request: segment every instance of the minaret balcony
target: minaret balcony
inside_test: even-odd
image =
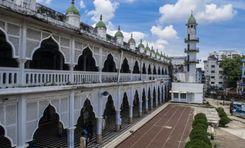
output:
[[[199,38],[193,38],[187,37],[189,38],[185,38],[185,43],[194,42],[199,42]]]
[[[199,62],[199,60],[186,60],[185,63],[188,64],[198,64]]]
[[[187,53],[195,52],[198,53],[199,52],[199,48],[193,49],[189,48],[185,48],[184,52]]]

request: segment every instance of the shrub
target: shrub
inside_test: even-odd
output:
[[[216,112],[217,111],[220,118],[219,122],[219,126],[221,127],[225,127],[231,120],[230,117],[229,119],[223,108],[221,107],[218,108],[216,108]]]
[[[209,144],[208,144],[202,140],[198,139],[196,139],[189,141],[185,146],[185,148],[211,148],[213,147]]]

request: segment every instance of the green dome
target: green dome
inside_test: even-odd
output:
[[[119,25],[118,30],[115,34],[115,37],[122,37],[123,38],[124,37],[122,32],[120,31],[120,27]]]
[[[188,24],[197,24],[196,21],[195,17],[193,15],[192,13],[188,20]]]
[[[145,49],[145,51],[151,51],[151,50],[148,45],[148,43]]]
[[[141,48],[145,48],[142,42],[142,38],[140,41],[140,44],[138,46],[139,50]]]
[[[102,28],[106,29],[106,25],[105,24],[102,20],[102,14],[100,17],[100,21],[96,24],[96,28]]]
[[[80,15],[80,13],[78,9],[76,8],[74,4],[71,4],[69,8],[66,10],[66,14],[75,14]]]
[[[133,35],[131,33],[131,37],[128,42],[129,43],[137,44],[136,43],[134,39],[133,40]]]

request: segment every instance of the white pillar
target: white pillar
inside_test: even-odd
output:
[[[73,89],[71,92],[70,90],[69,105],[69,128],[67,129],[68,131],[68,136],[67,134],[68,138],[67,136],[68,140],[67,138],[68,144],[68,148],[74,148],[74,132],[75,128],[74,123],[74,101],[75,93]]]
[[[116,129],[118,132],[121,128],[121,119],[120,110],[117,110],[116,113]]]
[[[26,99],[22,94],[18,100],[18,113],[17,120],[18,118],[17,123],[17,148],[25,148],[26,146],[25,141],[26,143]]]
[[[148,98],[146,97],[145,101],[146,99],[145,104],[145,109],[147,113],[149,109],[148,104]]]
[[[129,123],[132,123],[133,119],[133,105],[129,105]]]
[[[96,141],[98,144],[102,144],[102,127],[103,117],[97,117],[97,126],[96,137]]]
[[[69,81],[72,85],[73,84],[75,83],[74,78],[74,70],[75,64],[70,64],[69,67],[70,74]]]
[[[143,116],[142,115],[142,100],[140,100],[139,103],[139,117]]]
[[[99,48],[99,56],[100,54],[99,59],[99,82],[102,83],[102,76],[103,62],[102,64],[103,60],[103,59],[102,55],[103,57],[102,48]]]
[[[156,96],[155,94],[156,100],[156,108],[159,104],[158,99],[158,90],[155,90],[155,92]]]
[[[25,65],[26,59],[18,59],[19,69],[19,74],[17,80],[18,78],[18,82],[19,86],[24,86],[26,82],[24,81],[26,81],[25,78],[26,78],[25,75]]]

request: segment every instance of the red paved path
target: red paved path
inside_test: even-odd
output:
[[[189,107],[180,106],[176,105],[169,105],[162,111],[133,134],[124,141],[117,146],[117,148],[184,148],[185,142],[190,132],[191,128],[192,121],[193,115],[193,110]]]

